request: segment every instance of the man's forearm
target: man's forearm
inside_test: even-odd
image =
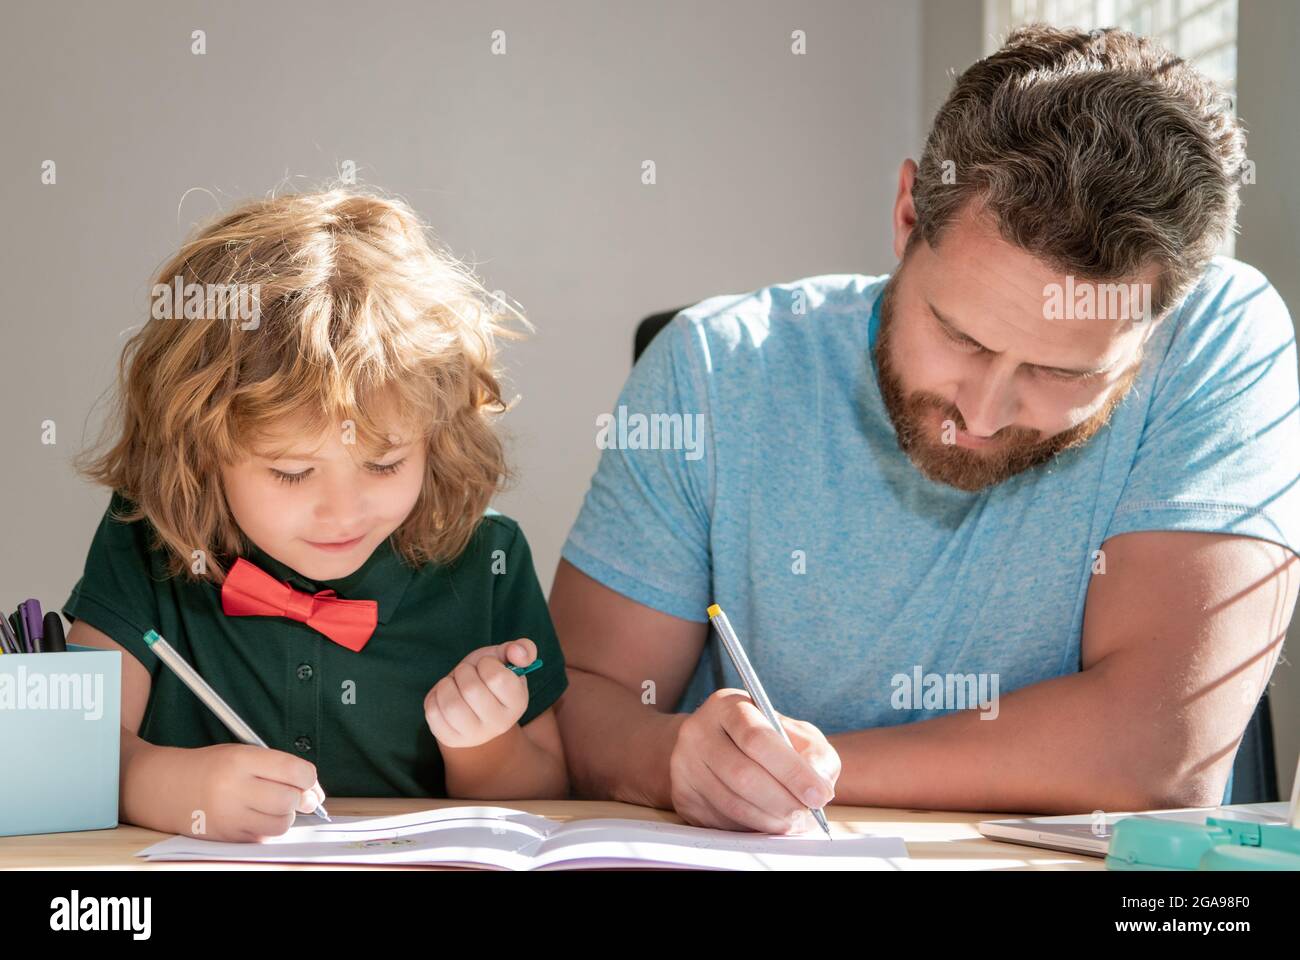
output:
[[[557,707],[557,717],[566,747],[566,756],[575,795],[587,798],[615,800],[662,809],[672,809],[669,761],[680,724],[686,719],[686,714],[666,714],[642,702],[639,691],[632,691],[604,677],[569,668],[569,691]]]
[[[1219,803],[1226,775],[1216,776],[1192,760],[1169,713],[1177,706],[1144,702],[1125,688],[1122,675],[1099,667],[1025,687],[1000,697],[996,719],[982,719],[979,711],[963,710],[921,722],[838,734],[829,738],[842,760],[842,773],[836,787],[836,803],[868,806],[1055,814]]]

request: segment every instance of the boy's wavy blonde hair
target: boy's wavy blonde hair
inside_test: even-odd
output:
[[[374,459],[390,447],[391,423],[379,423],[380,406],[393,410],[428,444],[423,488],[410,515],[393,534],[393,545],[409,565],[450,561],[463,552],[493,495],[510,479],[502,447],[490,420],[505,409],[496,367],[496,337],[518,335],[498,322],[504,309],[524,321],[519,312],[485,290],[472,271],[426,235],[426,228],[404,202],[336,188],[248,202],[200,228],[159,271],[157,284],[249,285],[258,292],[256,326],[236,319],[158,319],[156,284],[150,318],[126,345],[119,361],[117,407],[105,427],[106,453],[93,448],[77,457],[74,465],[85,477],[119,492],[135,506],[124,522],[147,518],[158,533],[154,546],[168,551],[170,574],[224,582],[225,566],[218,558],[246,552],[243,535],[227,508],[218,468],[254,454],[273,457],[289,448],[268,449],[264,443],[293,417],[316,437],[350,419],[355,425],[357,456]],[[206,577],[194,576],[190,559],[197,548],[207,553]]]

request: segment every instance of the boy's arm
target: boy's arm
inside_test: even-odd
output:
[[[153,745],[141,739],[138,732],[150,694],[151,680],[149,672],[133,655],[103,632],[81,620],[75,620],[68,633],[67,643],[119,651],[122,663],[119,804],[121,821],[169,833],[189,833],[191,812],[200,806],[190,792],[185,762],[193,751]]]
[[[1082,671],[1026,687],[1001,697],[996,719],[983,720],[977,711],[961,711],[918,723],[844,733],[830,738],[844,763],[835,799],[846,804],[1051,814],[1218,805],[1239,742],[1279,654],[1296,601],[1300,564],[1291,552],[1269,541],[1229,535],[1166,531],[1122,534],[1105,542],[1106,573],[1094,575],[1088,591],[1081,644]]]
[[[444,765],[448,796],[470,799],[566,799],[569,794],[569,785],[555,712],[552,706],[524,726],[514,725],[502,734],[475,747],[455,748],[440,744]]]
[[[502,538],[488,543],[492,550],[492,634],[496,644],[471,652],[449,676],[442,679],[426,699],[425,712],[443,757],[445,785],[448,797],[479,799],[566,799],[570,792],[564,751],[554,710],[566,687],[565,656],[556,636],[532,560],[528,541],[517,524],[503,520],[484,526]],[[496,663],[497,657],[508,666],[513,655],[515,667],[541,660],[541,669],[522,680],[512,677]],[[508,705],[503,718],[499,712],[503,704]]]

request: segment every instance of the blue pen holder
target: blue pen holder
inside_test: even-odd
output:
[[[71,645],[66,652],[0,655],[0,836],[76,831],[116,827],[118,819],[121,688],[121,652]]]

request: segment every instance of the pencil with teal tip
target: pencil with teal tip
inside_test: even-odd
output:
[[[270,748],[257,734],[210,686],[185,659],[154,630],[149,630],[143,637],[146,644],[210,710],[214,713],[236,738],[245,744]],[[328,822],[332,822],[323,805],[319,804],[314,811],[315,815]]]
[[[763,713],[771,725],[791,749],[795,749],[781,723],[761,683],[725,614],[719,605],[713,604],[707,608],[708,616],[716,629],[751,698]],[[829,840],[831,835],[823,809],[810,809],[813,816]]]

